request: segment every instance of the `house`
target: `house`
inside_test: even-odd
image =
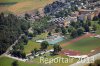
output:
[[[99,13],[99,9],[91,10],[84,9],[80,9],[79,12],[78,19],[81,20],[92,20],[95,15],[96,17]]]
[[[84,9],[80,9],[79,11],[79,15],[84,14],[93,13],[97,10],[92,10]]]
[[[79,14],[79,12],[77,11],[73,12],[72,11],[71,17],[77,17]]]

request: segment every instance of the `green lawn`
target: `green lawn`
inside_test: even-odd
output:
[[[33,59],[33,62],[24,62],[18,61],[18,65],[21,66],[67,66],[76,62],[77,62],[78,59],[73,59],[73,61],[72,62],[64,63],[60,62],[62,63],[56,63],[48,64],[40,63],[40,57]],[[0,66],[13,66],[11,65],[14,60],[15,59],[13,59],[6,57],[0,57]],[[69,59],[69,57],[65,56],[62,56],[59,55],[55,56],[51,56],[45,57],[49,59],[54,58],[60,57],[64,58]],[[72,58],[70,58],[70,59],[71,59]]]
[[[13,59],[6,57],[0,57],[0,66],[12,66],[12,62],[15,61]],[[19,66],[40,66],[40,64],[30,63],[26,62],[22,62],[18,61]]]
[[[66,46],[66,47],[63,48],[67,49],[71,49],[80,51],[82,53],[87,53],[96,48],[100,47],[100,39],[99,38],[89,37],[90,38],[81,39],[81,40],[74,43]]]
[[[36,43],[35,41],[29,40],[27,45],[24,46],[24,51],[26,54],[30,53],[33,49],[34,51],[34,47],[35,48],[39,49],[40,47],[40,43]],[[49,45],[48,50],[52,49],[52,45]]]
[[[31,40],[29,40],[27,45],[24,46],[24,51],[25,53],[29,53],[35,48],[40,48],[40,44],[35,42]]]
[[[40,35],[35,36],[37,37],[33,37],[32,41],[33,40],[34,41],[44,39],[47,37],[48,33],[43,33]]]
[[[39,49],[40,47],[40,43],[37,43],[36,40],[43,39],[45,39],[46,38],[48,33],[43,33],[40,35],[35,36],[37,37],[33,37],[33,39],[28,41],[28,44],[24,46],[24,51],[26,54],[32,52],[30,51],[34,50],[34,48],[35,48]],[[48,48],[49,49],[47,50],[52,49],[52,45],[51,44]]]

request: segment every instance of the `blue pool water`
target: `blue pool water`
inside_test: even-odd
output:
[[[59,38],[53,41],[48,41],[49,44],[55,44],[64,40],[64,38],[62,37],[60,38]]]

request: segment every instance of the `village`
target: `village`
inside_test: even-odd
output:
[[[46,58],[54,58],[58,57],[69,58],[74,58],[73,62],[65,64],[61,63],[60,62],[59,66],[86,66],[84,65],[88,66],[89,64],[90,63],[85,63],[82,65],[79,63],[78,65],[77,63],[78,59],[82,59],[84,60],[91,57],[95,57],[94,61],[92,62],[95,62],[95,60],[100,59],[100,37],[100,1],[98,0],[99,1],[83,0],[85,1],[77,0],[73,1],[73,0],[57,0],[50,4],[49,4],[43,8],[35,9],[37,10],[26,11],[26,12],[21,14],[17,14],[18,18],[20,19],[24,19],[29,22],[30,26],[31,27],[27,30],[29,31],[24,31],[24,34],[20,34],[22,35],[16,40],[14,44],[10,46],[7,50],[3,55],[5,56],[13,59],[22,62],[34,63],[39,64],[39,60],[41,57]],[[58,64],[53,63],[51,64],[46,64],[46,65],[55,66]],[[22,56],[21,57],[20,53],[23,52]],[[75,62],[76,64],[74,64]]]

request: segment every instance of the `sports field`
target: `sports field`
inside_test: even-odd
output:
[[[81,39],[80,40],[75,42],[71,44],[69,44],[63,48],[68,49],[69,49],[78,51],[83,54],[91,52],[91,50],[95,50],[96,48],[100,48],[100,38],[91,37],[87,37],[89,38]]]

